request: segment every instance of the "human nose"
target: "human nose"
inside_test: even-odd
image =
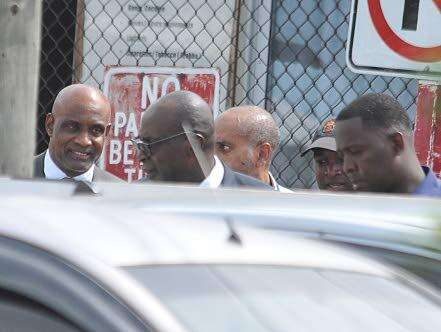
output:
[[[141,148],[137,146],[136,149],[136,154],[139,160],[142,161],[140,160],[150,159],[151,155],[151,151],[149,147],[143,147]]]
[[[326,172],[328,176],[332,177],[341,175],[343,171],[341,163],[333,163],[329,165],[328,165],[326,169]]]
[[[150,159],[150,156],[143,151],[139,150],[137,150],[136,155],[141,165],[143,165],[148,163]]]
[[[89,133],[87,130],[83,130],[85,131],[81,131],[77,136],[76,134],[75,141],[76,143],[82,146],[88,146],[92,145],[92,141]]]
[[[343,157],[343,172],[347,174],[349,174],[355,171],[356,167],[356,166],[354,162],[349,156],[345,155]]]

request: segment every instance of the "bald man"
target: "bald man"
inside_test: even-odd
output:
[[[75,84],[66,87],[59,92],[53,104],[52,113],[47,114],[45,126],[50,139],[48,149],[34,158],[34,177],[54,180],[71,179],[88,182],[105,181],[119,181],[118,178],[105,171],[98,168],[95,164],[102,152],[105,139],[110,127],[111,110],[109,101],[98,89],[82,84]]]
[[[259,188],[269,188],[265,184],[253,178],[234,172],[219,161],[214,155],[214,122],[211,108],[200,96],[188,91],[178,91],[166,95],[150,106],[143,114],[139,136],[134,142],[138,149],[143,170],[151,181],[163,181],[198,184],[203,187],[215,188],[220,187],[234,187],[243,186]]]
[[[215,126],[215,150],[216,154],[223,162],[236,171],[254,177],[271,186],[276,190],[282,192],[290,192],[292,191],[279,185],[275,180],[269,170],[274,152],[278,148],[280,137],[278,127],[270,113],[263,109],[256,106],[247,106],[232,107],[223,113],[216,119]]]

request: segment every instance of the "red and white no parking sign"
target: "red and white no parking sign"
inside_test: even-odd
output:
[[[441,80],[441,0],[353,0],[347,50],[347,62],[349,67],[356,72],[417,78],[422,79]]]

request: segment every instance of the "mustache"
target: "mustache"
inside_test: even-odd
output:
[[[87,154],[93,153],[97,150],[96,149],[92,147],[83,148],[79,147],[72,147],[74,148],[69,148],[70,151],[84,153],[89,153]]]

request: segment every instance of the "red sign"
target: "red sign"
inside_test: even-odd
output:
[[[420,83],[419,88],[417,102],[417,112],[415,124],[415,147],[420,164],[429,166],[440,178],[441,174],[441,86],[434,84],[428,84]]]
[[[441,45],[433,47],[421,47],[410,44],[399,37],[389,25],[381,7],[381,0],[368,0],[370,14],[376,30],[382,39],[390,48],[404,57],[415,61],[424,62],[436,62],[441,60]],[[437,6],[441,15],[441,0],[433,0]],[[433,27],[438,29],[441,27]]]
[[[154,102],[162,96],[173,91],[186,90],[199,94],[212,108],[215,117],[217,115],[219,104],[219,86],[220,82],[219,73],[217,69],[195,68],[139,67],[111,67],[106,69],[104,81],[104,94],[109,98],[112,109],[112,124],[108,141],[104,149],[104,153],[101,159],[101,166],[108,171],[122,179],[129,182],[142,178],[142,172],[136,154],[136,150],[129,138],[137,137],[142,113]]]

